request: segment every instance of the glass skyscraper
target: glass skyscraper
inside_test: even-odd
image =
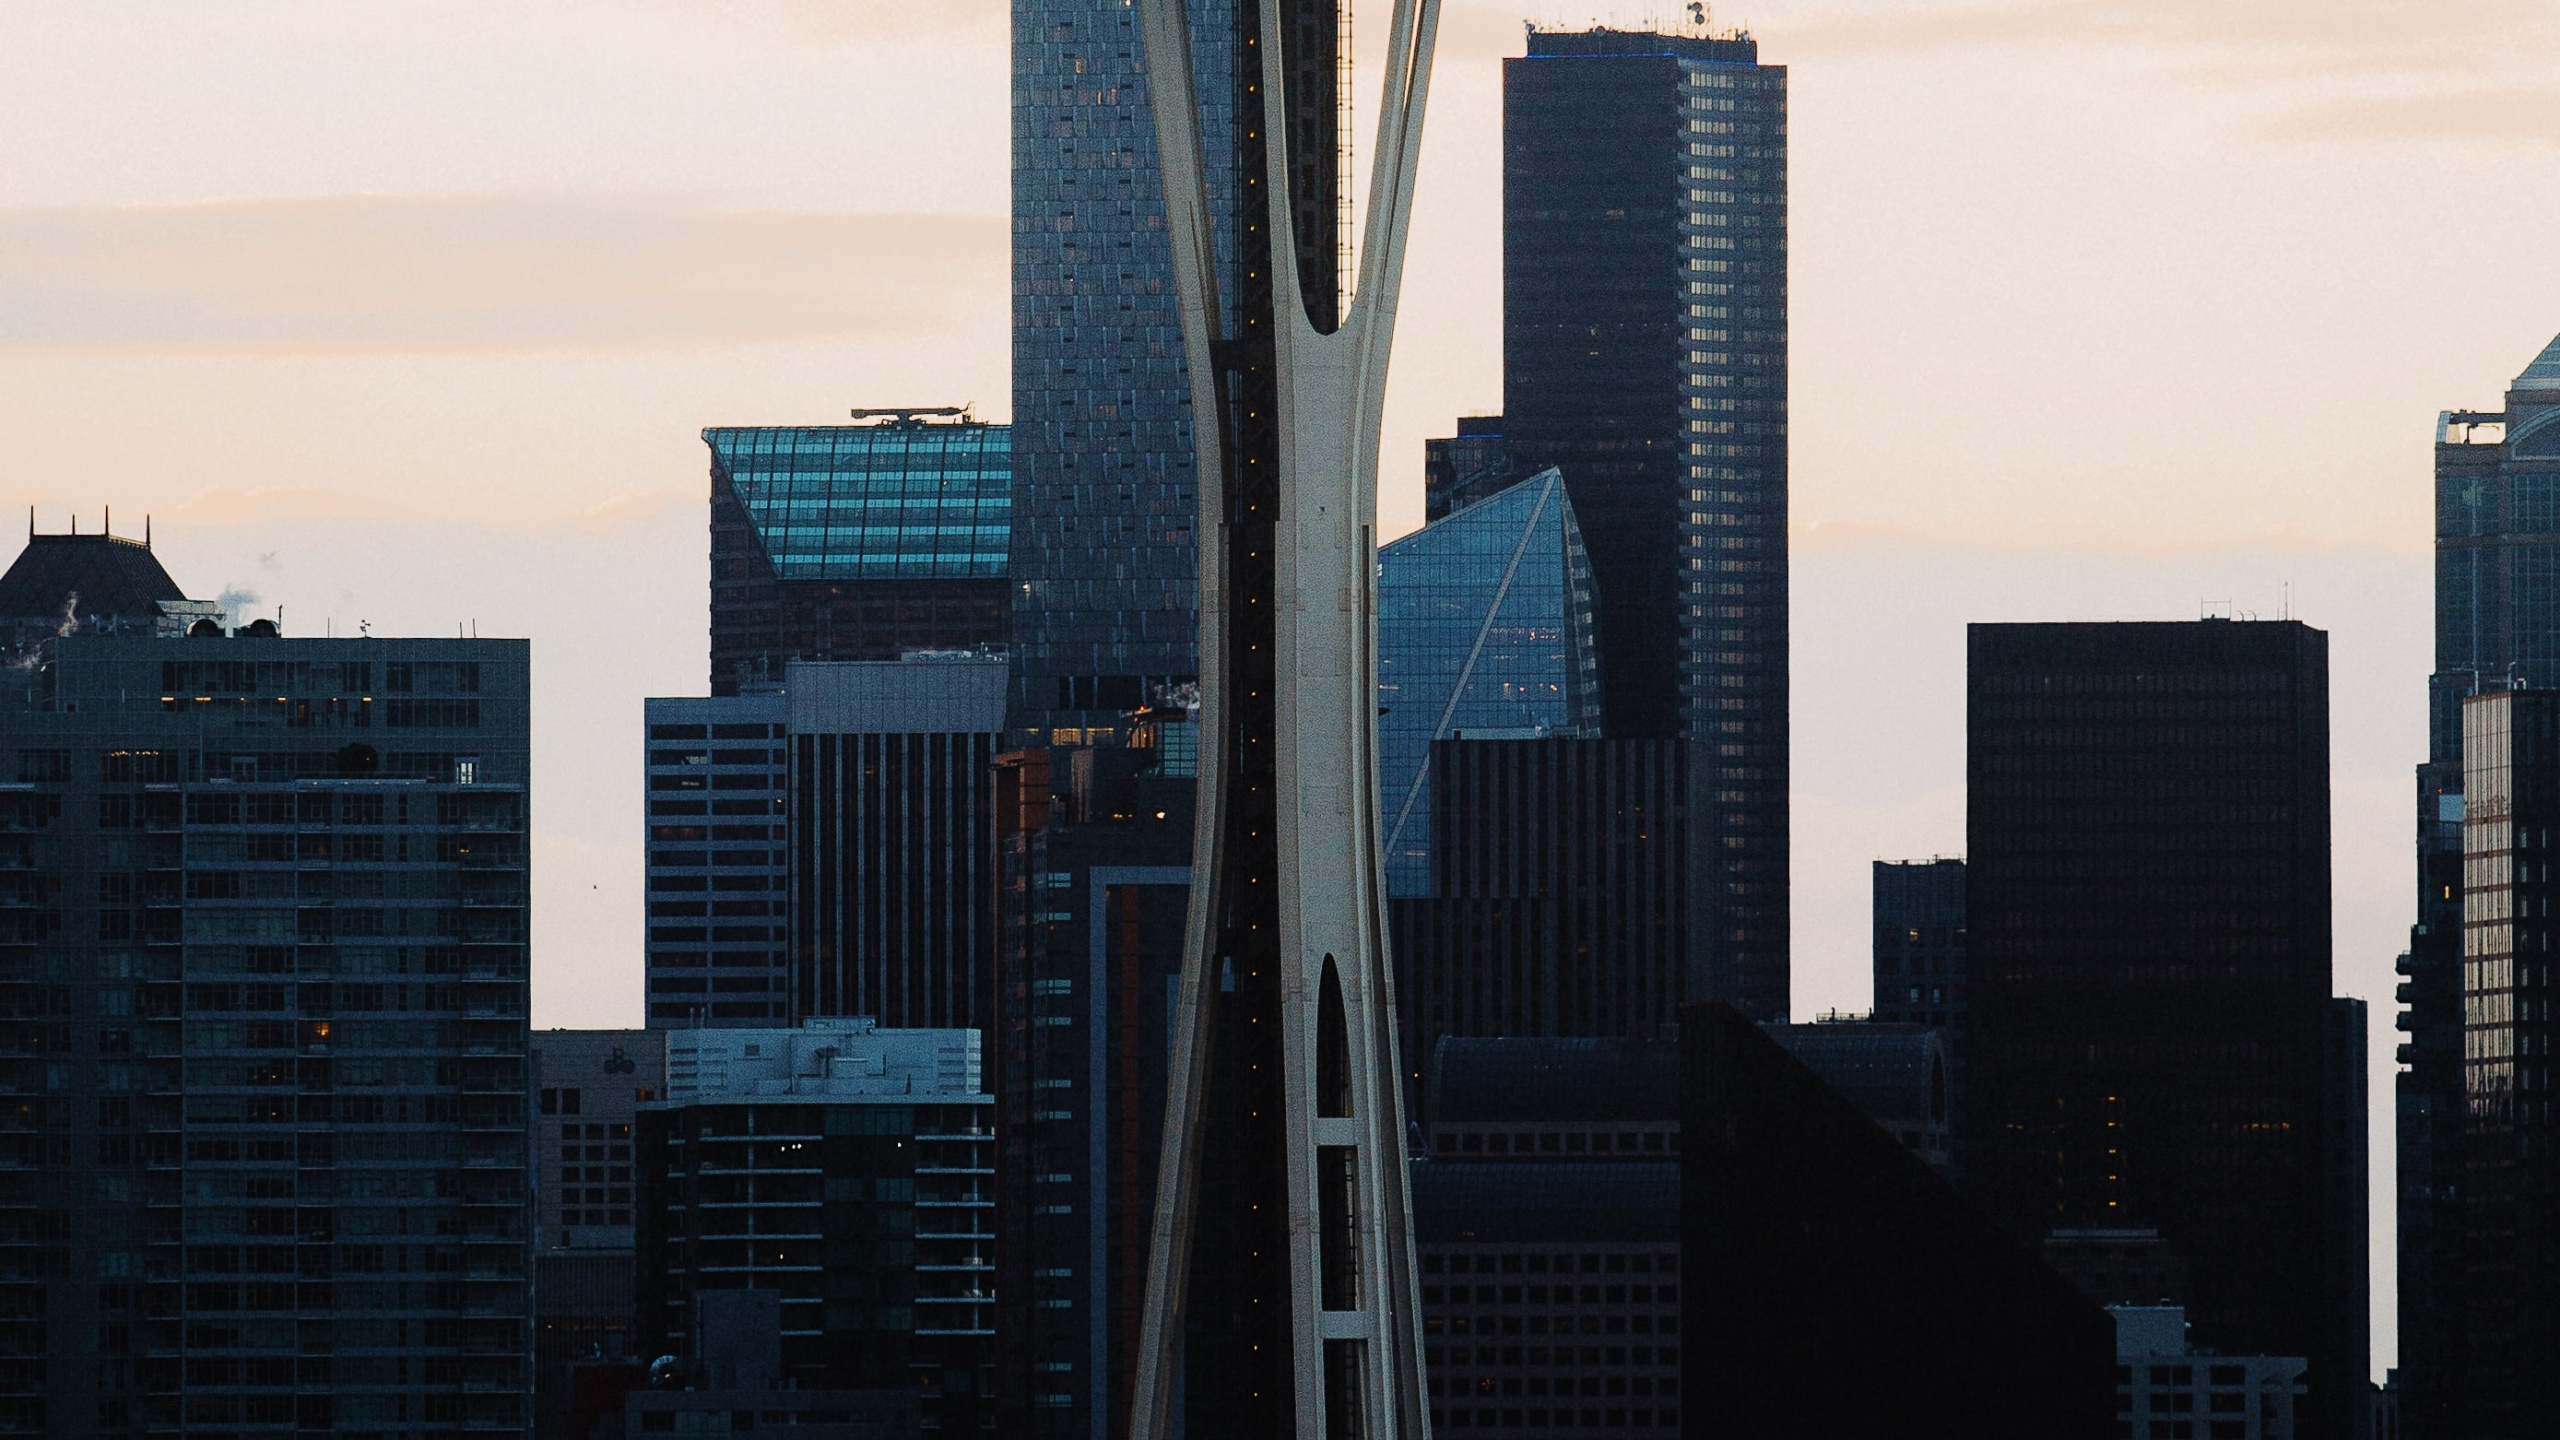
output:
[[[1505,61],[1504,169],[1505,440],[1522,468],[1560,467],[1592,558],[1606,724],[1612,738],[1685,740],[1708,807],[1696,817],[1699,923],[1715,950],[1715,993],[1766,1019],[1785,1013],[1789,932],[1785,68],[1761,64],[1750,36],[1530,30],[1525,56]]]
[[[1013,8],[1013,403],[1017,481],[1010,567],[1013,686],[1010,743],[1120,743],[1128,710],[1169,699],[1184,704],[1197,677],[1197,498],[1189,391],[1166,230],[1151,104],[1132,11],[1122,0],[1015,0]],[[1230,190],[1232,148],[1225,119],[1232,78],[1230,0],[1193,0],[1192,14],[1213,191]]]
[[[2463,701],[2480,692],[2560,685],[2560,340],[2554,340],[2516,378],[2500,411],[2443,411],[2438,418],[2435,454],[2435,666],[2429,682],[2429,754],[2417,772],[2417,912],[2402,972],[2397,1114],[2400,1311],[2404,1418],[2411,1436],[2469,1433],[2454,1383],[2465,1352],[2469,1297],[2461,1274],[2465,1034],[2463,978],[2464,797]]]
[[[1552,468],[1379,549],[1378,614],[1380,821],[1390,895],[1425,895],[1430,889],[1429,768],[1432,741],[1466,735],[1501,738],[1599,734],[1600,718],[1589,570],[1563,480]]]
[[[711,691],[729,696],[745,685],[778,681],[792,659],[893,660],[910,651],[994,648],[1005,641],[1005,587],[1013,491],[1011,431],[949,411],[890,411],[855,426],[708,428],[702,433],[712,455]]]

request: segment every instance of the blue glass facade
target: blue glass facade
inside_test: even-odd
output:
[[[1432,740],[1497,732],[1502,738],[1599,734],[1601,717],[1589,566],[1562,477],[1553,468],[1379,549],[1378,612],[1380,818],[1390,895],[1416,896],[1430,893],[1429,762]]]
[[[1011,450],[1009,427],[990,425],[888,425],[838,427],[706,428],[716,476],[723,477],[754,523],[776,575],[784,579],[959,578],[1003,576],[1010,534]]]
[[[889,419],[846,427],[712,427],[701,432],[711,452],[712,694],[723,696],[778,679],[791,660],[892,660],[915,650],[988,649],[1003,644],[1013,491],[1011,430],[964,417],[942,422],[916,412],[896,412]]]
[[[1011,646],[1015,675],[1009,738],[1016,743],[1120,743],[1127,709],[1183,695],[1198,675],[1197,514],[1190,404],[1148,90],[1132,12],[1122,0],[1017,0],[1013,8],[1013,393],[1017,475],[1010,568]],[[1231,186],[1232,4],[1195,0],[1192,11],[1207,155],[1221,211]]]

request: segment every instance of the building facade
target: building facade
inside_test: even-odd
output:
[[[2305,1363],[2300,1357],[2229,1356],[2192,1349],[2183,1308],[2174,1305],[2109,1306],[2117,1331],[2119,1433],[2173,1440],[2293,1440],[2298,1435]]]
[[[995,941],[990,923],[994,810],[992,766],[1004,721],[1007,666],[993,658],[949,658],[886,663],[796,664],[788,668],[790,1014],[795,1018],[869,1016],[894,1029],[985,1028],[990,1019]]]
[[[572,1367],[583,1362],[635,1362],[632,1327],[635,1304],[633,1129],[639,1105],[659,1099],[664,1087],[665,1037],[659,1030],[535,1030],[529,1055],[536,1099],[532,1121],[535,1213],[535,1427],[540,1434],[563,1433],[573,1409]]]
[[[672,1355],[715,1382],[724,1335],[707,1322],[704,1296],[738,1289],[778,1295],[779,1385],[803,1391],[909,1391],[920,1398],[926,1434],[986,1434],[993,1418],[986,1400],[992,1331],[991,1101],[980,1089],[978,1034],[962,1030],[884,1030],[863,1019],[813,1019],[793,1029],[704,1028],[668,1031],[667,1096],[639,1112],[638,1325],[652,1355]]]
[[[1412,1164],[1428,1373],[1434,1432],[1461,1430],[1508,1436],[1681,1434],[1678,1058],[1664,1043],[1610,1039],[1451,1039],[1430,1051],[1422,1136],[1424,1155]]]
[[[1942,1031],[1947,1038],[1950,1107],[1960,1114],[1964,1092],[1967,1035],[1965,869],[1963,860],[1940,857],[1925,861],[1873,861],[1871,919],[1874,927],[1872,1018],[1878,1022],[1926,1025]]]
[[[1696,916],[1692,750],[1675,742],[1550,738],[1436,740],[1431,747],[1431,893],[1389,901],[1408,1069],[1417,1072],[1440,1036],[1652,1037],[1666,1033],[1682,1001],[1705,992],[1712,955]]]
[[[279,639],[266,621],[227,635],[209,621],[191,638],[72,634],[44,642],[24,688],[0,694],[1,967],[11,1090],[0,1265],[0,1431],[60,1436],[330,1433],[360,1436],[522,1433],[530,1406],[532,1211],[527,1192],[527,647],[519,640]]]
[[[1455,436],[1425,439],[1425,525],[1438,523],[1473,504],[1510,488],[1520,477],[1500,416],[1458,416]]]
[[[2429,681],[2429,752],[2416,774],[2416,911],[2408,953],[2401,958],[2400,1071],[2396,1080],[2402,1422],[2415,1438],[2461,1433],[2454,1376],[2468,1348],[2460,1195],[2467,1162],[2462,1152],[2466,1098],[2463,885],[2464,825],[2462,703],[2471,695],[2514,687],[2560,685],[2560,455],[2560,341],[2553,342],[2515,378],[2499,411],[2445,411],[2438,418],[2435,453],[2435,665]]]
[[[1015,0],[1012,12],[1013,403],[1018,481],[1011,546],[1012,746],[1112,744],[1126,740],[1125,712],[1149,705],[1190,703],[1198,675],[1199,494],[1191,405],[1148,77],[1132,7],[1104,0]],[[1232,192],[1232,6],[1225,0],[1191,5],[1211,187],[1221,198]],[[1219,263],[1231,266],[1233,235],[1221,234]]]
[[[1481,738],[1596,737],[1600,731],[1597,659],[1592,641],[1590,574],[1561,478],[1552,469],[1420,531],[1378,548],[1378,746],[1380,820],[1389,896],[1430,894],[1430,763],[1433,741],[1471,735]]]
[[[1716,994],[1767,1020],[1785,1015],[1788,938],[1788,737],[1786,144],[1784,67],[1761,64],[1750,37],[1530,29],[1525,56],[1504,62],[1504,434],[1524,471],[1552,465],[1563,472],[1594,568],[1604,713],[1611,736],[1697,743],[1710,806],[1699,813],[1703,914],[1719,955]]]
[[[999,877],[995,902],[999,960],[990,1073],[999,1137],[996,1177],[999,1429],[1010,1436],[1111,1440],[1128,1432],[1156,1190],[1165,1090],[1188,897],[1195,780],[1189,720],[1156,718],[1140,724],[1129,745],[1016,751],[998,759]]]
[[[1963,860],[1940,858],[1927,861],[1873,861],[1872,883],[1874,1016],[1877,1020],[1931,1025],[1948,1031],[1959,1045],[1964,1028],[1965,916],[1965,866]]]
[[[855,412],[865,423],[848,426],[712,427],[702,432],[711,453],[711,694],[733,695],[746,685],[778,681],[792,660],[894,660],[913,651],[1000,649],[1007,637],[1006,567],[1013,488],[1010,428],[976,421],[956,408]]]
[[[645,699],[647,811],[646,1017],[648,1025],[774,1025],[789,1014],[787,955],[788,832],[786,828],[788,705],[777,683],[739,696]]]
[[[1970,1013],[1965,1168],[1986,1208],[2032,1243],[2059,1229],[2155,1228],[2190,1268],[2198,1342],[2226,1352],[2307,1356],[2314,1411],[2324,1432],[2344,1434],[2366,1391],[2362,1286],[2350,1304],[2332,1273],[2360,1274],[2368,1239],[2352,1228],[2331,1164],[2333,1127],[2361,1126],[2362,1113],[2336,1114],[2329,1067],[2330,953],[2327,636],[2296,622],[1974,625],[1969,633],[1968,902]]]
[[[2458,1198],[2464,1343],[2454,1371],[2459,1433],[2496,1440],[2542,1430],[2560,1397],[2545,1361],[2560,1338],[2560,1246],[2554,1243],[2554,1217],[2560,1214],[2560,1166],[2552,1155],[2550,981],[2547,860],[2560,819],[2560,691],[2509,690],[2468,699],[2462,710],[2465,785],[2462,952],[2464,1106]]]

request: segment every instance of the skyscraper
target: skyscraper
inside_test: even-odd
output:
[[[1430,762],[1432,741],[1469,734],[1505,737],[1597,735],[1601,726],[1588,568],[1562,481],[1552,469],[1378,550],[1378,729],[1381,823],[1390,896],[1427,894],[1430,874]]]
[[[2191,1270],[2197,1341],[2226,1352],[2308,1356],[2314,1408],[2331,1434],[2364,1402],[2361,1286],[2351,1304],[2331,1286],[2332,1271],[2360,1266],[2366,1241],[2339,1226],[2328,1134],[2363,1117],[2332,1113],[2328,1067],[2330,948],[2327,636],[2296,622],[1972,626],[1969,639],[1968,796],[1969,1072],[1965,1166],[1982,1202],[2032,1243],[2059,1229],[2154,1227]]]
[[[779,685],[758,683],[746,694],[645,699],[647,910],[644,980],[648,1025],[774,1025],[789,1013],[786,962],[788,875],[785,817],[789,704]]]
[[[280,1432],[431,1435],[520,1431],[530,1418],[531,1212],[526,1185],[527,647],[519,640],[282,639],[266,620],[227,635],[205,620],[192,638],[75,634],[45,641],[25,686],[1,690],[0,1001],[13,1102],[0,1214],[0,1428],[59,1436]]]
[[[1149,78],[1131,8],[1118,0],[1014,0],[1012,12],[1013,406],[1017,478],[1010,558],[1011,645],[1014,662],[1011,744],[1118,743],[1126,711],[1168,699],[1184,704],[1198,676],[1198,499],[1189,380],[1172,270]],[[1229,193],[1232,80],[1230,0],[1192,2],[1212,190]],[[1232,255],[1232,237],[1221,235],[1221,264]]]
[[[2396,1078],[2402,1415],[2413,1437],[2458,1434],[2453,1375],[2466,1347],[2459,1206],[2465,1105],[2462,953],[2463,766],[2461,704],[2473,694],[2521,685],[2560,685],[2560,340],[2553,341],[2516,378],[2499,411],[2446,411],[2438,418],[2435,455],[2435,666],[2429,682],[2429,752],[2416,777],[2417,910],[2408,953],[2402,957],[2401,1070]]]
[[[1504,137],[1505,438],[1523,468],[1559,467],[1573,500],[1596,579],[1604,715],[1610,735],[1696,743],[1708,807],[1698,815],[1701,924],[1719,953],[1716,993],[1768,1019],[1784,1012],[1788,949],[1787,366],[1785,68],[1761,64],[1748,37],[1531,30],[1526,56],[1505,61]]]
[[[893,1028],[987,1028],[992,977],[993,762],[1004,718],[1006,666],[1000,660],[955,658],[886,663],[802,663],[789,667],[790,1013],[796,1018],[867,1016]]]
[[[952,408],[854,411],[862,425],[814,427],[714,427],[701,432],[711,452],[711,694],[735,695],[743,684],[778,681],[790,660],[894,660],[911,651],[999,648],[1006,640],[1006,569],[1013,479],[1009,428],[976,421]]]
[[[2464,1103],[2458,1187],[2460,1347],[2454,1367],[2455,1433],[2481,1440],[2516,1440],[2547,1432],[2560,1397],[2560,1382],[2549,1362],[2560,1333],[2560,1165],[2555,1159],[2549,998],[2552,992],[2549,860],[2560,826],[2560,691],[2509,690],[2468,699],[2462,707],[2465,803],[2461,965]]]

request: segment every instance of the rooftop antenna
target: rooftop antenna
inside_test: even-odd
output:
[[[147,552],[151,547],[151,514],[146,511],[145,547]]]

